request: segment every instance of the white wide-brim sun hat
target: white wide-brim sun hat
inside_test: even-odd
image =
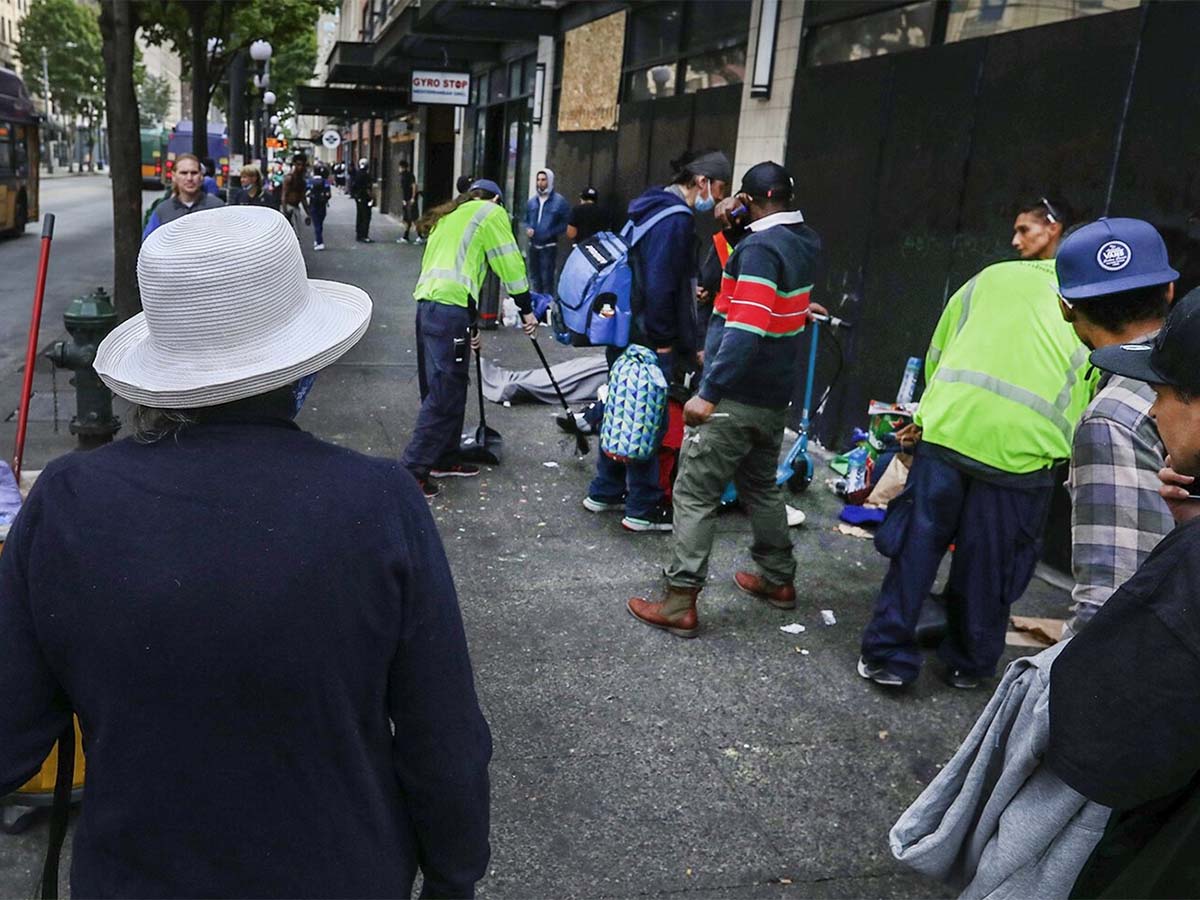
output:
[[[235,206],[195,212],[155,230],[141,247],[137,267],[143,312],[122,323],[100,343],[93,367],[114,393],[137,404],[159,408],[183,409],[215,406],[271,391],[330,365],[356,344],[370,324],[371,297],[353,285],[308,278],[297,237],[284,216],[266,207]]]

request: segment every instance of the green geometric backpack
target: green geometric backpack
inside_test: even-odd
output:
[[[628,347],[614,363],[610,372],[600,436],[600,449],[612,459],[622,462],[645,461],[654,456],[665,425],[668,394],[667,380],[658,364],[657,355],[651,348],[634,344]]]

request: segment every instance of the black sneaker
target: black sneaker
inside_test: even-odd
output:
[[[883,686],[892,687],[905,687],[910,683],[884,666],[874,666],[867,663],[861,655],[857,664],[857,672],[863,678]]]
[[[969,675],[958,669],[944,668],[939,674],[943,681],[948,685],[954,688],[964,690],[971,690],[978,689],[982,684],[982,679],[976,676]]]
[[[627,515],[621,521],[622,527],[629,531],[636,532],[671,532],[673,528],[673,511],[671,507],[666,505],[661,505],[645,515],[638,517]]]
[[[418,479],[419,484],[425,497],[430,498],[436,497],[440,492],[440,485],[430,477],[422,479]]]
[[[468,463],[455,463],[447,466],[441,466],[435,465],[430,471],[430,475],[436,478],[459,477],[473,477],[479,475],[480,471],[480,467],[476,465]]]

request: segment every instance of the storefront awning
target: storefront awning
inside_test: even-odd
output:
[[[350,121],[358,119],[391,118],[411,110],[407,90],[390,90],[374,88],[342,88],[302,85],[297,88],[297,114],[320,116]]]
[[[558,25],[558,3],[548,5],[538,0],[424,0],[416,11],[415,31],[427,34],[467,36],[502,42],[525,40],[556,33]]]

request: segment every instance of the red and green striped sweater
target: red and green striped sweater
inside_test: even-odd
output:
[[[782,212],[753,222],[750,233],[738,243],[726,264],[706,339],[705,373],[698,393],[713,403],[725,398],[757,406],[784,407],[790,402],[799,373],[800,358],[797,343],[804,329],[821,246],[818,234],[806,225],[798,212]]]

